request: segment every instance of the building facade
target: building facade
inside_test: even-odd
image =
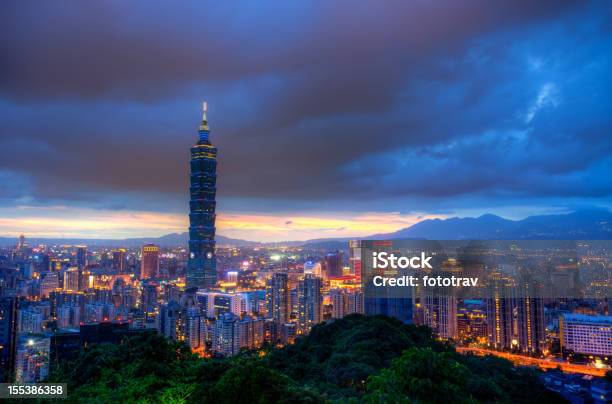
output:
[[[597,356],[608,357],[612,356],[612,316],[594,316],[579,314],[566,314],[560,318],[559,322],[560,334],[560,342],[562,350],[566,352]]]
[[[268,317],[273,319],[278,325],[288,322],[290,311],[290,303],[288,279],[287,273],[282,272],[278,272],[273,274],[272,278],[267,282],[266,294]]]
[[[155,278],[159,276],[159,258],[160,248],[153,244],[147,244],[142,247],[141,262],[141,279]]]
[[[304,279],[299,281],[298,286],[298,318],[300,329],[305,332],[308,332],[312,326],[321,322],[322,320],[322,306],[323,302],[322,287],[322,279],[311,274],[306,274]]]

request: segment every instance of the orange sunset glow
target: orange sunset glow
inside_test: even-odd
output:
[[[188,224],[186,215],[182,213],[172,213],[78,209],[59,206],[42,208],[29,206],[21,206],[17,208],[0,208],[0,234],[16,237],[20,234],[25,233],[32,237],[83,238],[110,238],[155,237],[171,233],[181,233],[187,231]],[[245,213],[219,213],[217,217],[218,233],[227,237],[261,241],[305,240],[313,238],[366,236],[371,234],[392,232],[409,226],[419,221],[440,216],[427,215],[423,216],[397,213],[352,213],[341,214],[317,213],[296,215]]]

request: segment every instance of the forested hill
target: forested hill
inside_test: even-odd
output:
[[[563,402],[562,398],[545,390],[539,381],[536,370],[524,368],[514,368],[507,360],[491,357],[485,358],[459,355],[449,346],[436,341],[428,328],[405,325],[394,319],[380,316],[351,315],[343,319],[314,327],[311,333],[293,345],[259,352],[246,352],[233,358],[208,360],[198,358],[181,345],[158,335],[144,335],[127,339],[117,345],[94,345],[82,352],[77,360],[55,369],[50,378],[53,382],[68,382],[69,402],[105,402],[232,403],[321,403],[339,400],[343,402],[406,402],[457,403],[490,402],[522,403]]]

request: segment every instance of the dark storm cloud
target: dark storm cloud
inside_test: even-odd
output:
[[[187,190],[187,151],[195,136],[199,102],[204,95],[209,101],[213,140],[220,148],[219,194],[226,199],[243,200],[245,208],[251,200],[342,201],[358,197],[372,203],[383,195],[401,198],[473,197],[476,205],[479,198],[610,198],[612,186],[606,178],[611,148],[609,118],[611,53],[609,4],[603,3],[577,6],[568,2],[450,2],[446,4],[427,2],[361,2],[204,4],[200,2],[158,5],[147,2],[25,2],[6,3],[0,18],[0,52],[7,57],[0,67],[0,171],[29,183],[23,193],[35,201],[108,201],[105,206],[138,208],[150,193],[158,206],[180,206]]]

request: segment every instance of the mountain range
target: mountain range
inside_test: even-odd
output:
[[[504,239],[508,240],[529,239],[558,239],[579,240],[612,239],[612,213],[607,209],[592,208],[579,210],[565,214],[531,216],[521,220],[509,220],[489,213],[476,218],[466,218],[430,219],[419,222],[407,228],[392,233],[373,235],[368,238],[373,239],[384,239],[417,238],[445,240],[446,239]]]
[[[446,219],[428,219],[392,233],[376,234],[365,237],[316,239],[303,241],[290,241],[274,243],[266,243],[230,238],[220,235],[216,236],[217,244],[221,246],[251,247],[280,245],[289,246],[306,246],[310,248],[331,249],[339,249],[346,248],[346,242],[351,239],[433,239],[441,240],[474,239],[504,239],[508,240],[533,239],[563,240],[561,239],[593,240],[612,239],[612,212],[603,208],[587,208],[565,214],[543,215],[531,216],[521,220],[510,220],[491,214],[487,214],[474,218],[470,217],[462,218],[455,217]],[[120,240],[96,239],[54,239],[32,238],[27,241],[36,244],[55,244],[59,243],[74,244],[82,243],[87,245],[135,247],[148,243],[154,243],[164,247],[169,247],[187,244],[188,232],[168,234],[157,238],[131,238]],[[16,238],[0,237],[0,246],[15,245]]]

